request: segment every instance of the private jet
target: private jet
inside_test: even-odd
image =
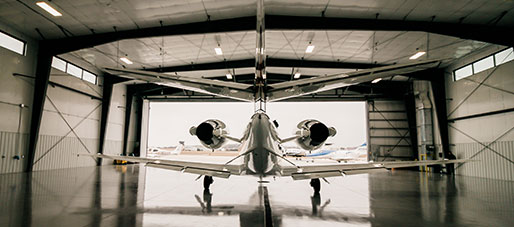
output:
[[[352,149],[344,150],[340,150],[326,149],[304,155],[307,158],[313,158],[328,159],[333,160],[339,162],[344,162],[362,160],[366,158],[367,156],[367,147],[366,142],[358,147]]]
[[[336,129],[328,126],[315,119],[307,119],[298,123],[295,135],[285,138],[280,137],[276,131],[277,123],[272,121],[266,111],[266,103],[283,100],[349,86],[392,76],[406,74],[437,67],[441,64],[441,60],[427,60],[404,64],[400,64],[347,73],[301,79],[271,84],[266,83],[266,62],[264,10],[263,0],[258,0],[257,5],[255,78],[253,84],[249,84],[200,78],[187,77],[176,74],[172,75],[141,70],[113,68],[104,68],[106,72],[110,74],[171,87],[253,103],[254,111],[244,133],[238,137],[228,135],[225,124],[221,120],[215,119],[209,119],[190,129],[188,133],[197,137],[204,146],[212,150],[220,148],[229,140],[237,142],[241,145],[239,155],[225,163],[206,163],[200,162],[98,154],[91,155],[98,158],[104,158],[144,163],[149,167],[160,168],[196,174],[204,177],[204,188],[208,190],[213,181],[213,177],[228,178],[232,175],[249,175],[258,177],[260,183],[264,177],[291,177],[295,180],[310,180],[310,184],[316,193],[320,191],[320,180],[325,178],[378,171],[386,171],[393,168],[434,165],[463,162],[465,160],[439,160],[365,163],[320,165],[296,163],[284,157],[283,151],[280,147],[283,143],[294,141],[304,150],[309,151],[319,149],[329,137],[333,137],[336,133]]]
[[[155,147],[154,148],[150,148],[147,153],[147,157],[158,157],[164,155],[164,156],[175,155],[180,155],[183,150],[184,150],[185,146],[185,142],[183,141],[179,141],[179,143],[175,148],[174,150],[170,151]]]

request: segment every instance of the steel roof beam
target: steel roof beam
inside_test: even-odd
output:
[[[514,27],[505,27],[476,24],[453,23],[443,22],[417,21],[393,20],[371,19],[343,18],[314,17],[298,16],[290,16],[266,15],[266,26],[268,30],[360,30],[383,31],[420,31],[456,37],[463,39],[467,39],[481,41],[496,44],[510,46],[514,46],[514,36],[509,32],[514,30]]]
[[[291,59],[271,58],[267,58],[266,67],[284,67],[307,68],[319,68],[342,69],[366,69],[383,66],[383,64],[376,64],[352,62],[337,62],[325,61],[305,60]],[[238,60],[215,62],[195,64],[182,65],[157,68],[147,68],[143,70],[157,72],[173,72],[194,71],[203,70],[226,69],[240,68],[255,67],[255,59],[241,59],[243,60]]]

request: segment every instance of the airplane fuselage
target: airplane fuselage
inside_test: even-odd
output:
[[[241,149],[241,153],[247,153],[244,157],[244,165],[246,174],[262,176],[276,175],[278,168],[278,160],[277,155],[282,155],[278,145],[277,134],[274,126],[270,121],[269,117],[264,113],[255,113],[252,117],[245,133],[244,140],[242,143],[243,149]]]

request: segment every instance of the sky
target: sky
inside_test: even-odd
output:
[[[170,102],[150,102],[150,109],[148,146],[176,146],[179,141],[185,141],[186,146],[193,145],[201,145],[197,137],[189,135],[189,129],[193,126],[197,126],[202,122],[209,119],[217,119],[223,121],[226,125],[230,135],[237,138],[241,137],[254,112],[253,103],[229,102],[196,102],[192,103]],[[293,135],[299,122],[306,119],[314,119],[320,121],[329,127],[335,127],[337,131],[336,136],[328,139],[327,143],[333,143],[333,147],[347,147],[358,146],[366,141],[365,102],[277,102],[275,103],[268,103],[266,112],[271,120],[277,120],[279,126],[277,130],[281,138],[286,138]],[[293,142],[284,144],[288,146],[296,146]]]

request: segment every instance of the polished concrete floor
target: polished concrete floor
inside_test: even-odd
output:
[[[201,179],[195,182],[197,175],[143,167],[138,165],[110,166],[42,171],[26,174],[0,174],[0,226],[203,226],[308,226],[514,226],[514,182],[458,176],[452,177],[408,171],[397,171],[386,173],[367,174],[328,179],[329,183],[322,181],[321,194],[314,194],[307,181],[294,181],[289,178],[268,179],[269,183],[259,184],[254,177],[232,177],[228,179],[216,179],[210,191],[203,191]]]

